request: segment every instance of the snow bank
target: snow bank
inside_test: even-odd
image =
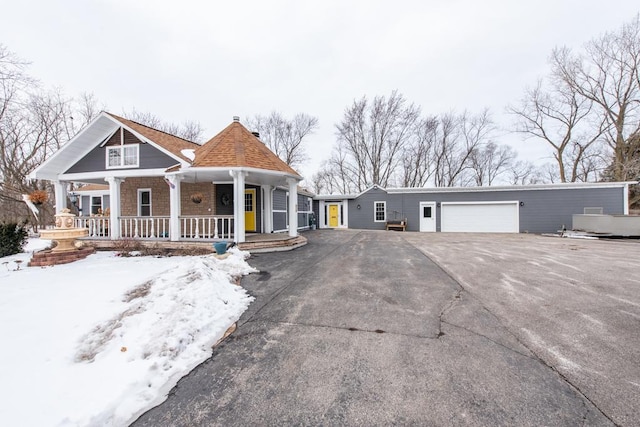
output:
[[[233,250],[228,258],[220,261],[212,256],[155,258],[147,257],[117,258],[113,252],[98,253],[76,263],[44,268],[5,269],[0,274],[0,335],[5,345],[0,357],[0,376],[5,390],[10,390],[0,402],[3,423],[10,425],[53,425],[64,426],[87,425],[126,425],[141,413],[165,399],[168,392],[180,378],[211,355],[211,347],[240,316],[253,299],[242,288],[233,284],[233,278],[255,271],[246,263],[247,252]]]

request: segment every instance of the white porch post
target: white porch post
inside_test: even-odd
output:
[[[299,234],[297,232],[298,224],[298,214],[297,210],[298,206],[297,201],[298,200],[297,187],[298,182],[294,179],[286,179],[289,186],[289,237],[295,237]]]
[[[264,228],[263,233],[273,233],[273,214],[272,191],[272,185],[263,185],[261,186],[263,193],[263,201],[264,209],[263,216]]]
[[[67,182],[61,181],[54,181],[55,203],[55,213],[61,213],[62,209],[67,208]]]
[[[125,180],[121,178],[112,177],[105,178],[109,185],[110,207],[110,216],[109,220],[110,224],[109,230],[111,240],[116,240],[120,238],[120,229],[119,218],[121,214],[121,205],[120,184]]]
[[[234,241],[237,243],[245,242],[245,223],[244,200],[245,178],[247,172],[239,171],[230,171],[230,175],[233,177],[234,187]]]
[[[168,180],[170,189],[170,209],[169,232],[170,241],[179,241],[181,237],[180,214],[181,216],[181,183],[182,177],[177,175],[170,175],[165,178]]]

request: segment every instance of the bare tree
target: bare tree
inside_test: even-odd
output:
[[[4,46],[0,45],[0,138],[0,196],[3,206],[0,219],[19,221],[28,219],[30,214],[22,199],[22,194],[27,194],[37,189],[46,191],[52,196],[53,192],[48,182],[30,180],[26,177],[50,155],[57,150],[77,132],[72,119],[73,115],[91,120],[88,115],[95,111],[94,100],[90,97],[82,98],[74,104],[73,100],[66,97],[60,89],[46,91],[32,78],[26,72],[26,63],[13,54]],[[40,218],[42,223],[46,222],[53,211],[52,202],[41,206],[45,216]]]
[[[199,122],[189,120],[179,124],[165,121],[155,114],[140,112],[134,109],[129,112],[123,112],[123,115],[128,119],[144,125],[178,137],[189,141],[199,143],[203,142],[203,128]]]
[[[514,149],[506,145],[499,146],[493,142],[490,142],[485,145],[474,149],[471,154],[470,159],[472,174],[475,185],[480,186],[491,186],[497,178],[507,172],[517,156]]]
[[[584,176],[579,170],[585,159],[592,156],[594,145],[603,134],[606,128],[606,122],[593,114],[593,104],[591,100],[580,95],[578,91],[562,77],[556,61],[560,61],[561,54],[567,61],[566,55],[557,50],[554,55],[554,67],[546,85],[540,80],[535,88],[525,90],[525,95],[518,107],[509,106],[507,111],[516,116],[516,131],[528,137],[543,141],[553,148],[553,155],[557,165],[560,182],[574,182]]]
[[[414,129],[412,136],[404,150],[402,160],[401,182],[403,187],[423,187],[427,185],[431,179],[434,172],[433,163],[434,146],[438,128],[438,118],[434,116],[417,120]]]
[[[490,142],[495,128],[488,110],[484,110],[481,114],[472,115],[467,112],[460,114],[450,113],[440,116],[440,124],[434,150],[434,185],[440,187],[447,187],[468,185],[473,181],[467,172],[471,167],[471,157],[475,150],[479,149]]]
[[[260,139],[279,157],[289,165],[295,168],[300,166],[309,159],[304,146],[304,141],[318,129],[318,118],[302,113],[298,113],[290,121],[274,110],[269,116],[256,115],[248,120],[248,125],[253,131],[257,131],[260,135]]]
[[[325,161],[318,172],[314,175],[313,180],[316,186],[316,193],[343,194],[349,194],[359,192],[358,188],[355,184],[358,178],[358,171],[354,164],[350,161],[348,153],[340,144],[334,147],[329,159]]]
[[[374,98],[371,102],[365,97],[353,102],[345,111],[342,121],[336,125],[337,143],[344,154],[344,168],[348,168],[352,175],[354,189],[359,192],[375,184],[385,187],[393,184],[398,167],[402,161],[402,154],[405,149],[415,130],[415,125],[420,115],[420,108],[412,104],[408,104],[404,97],[394,90],[389,97],[379,96]]]
[[[575,54],[566,48],[555,50],[551,59],[557,74],[574,91],[594,104],[606,124],[605,138],[613,153],[613,157],[611,179],[619,181],[637,178],[635,167],[630,166],[635,163],[635,153],[633,145],[629,143],[631,137],[640,130],[640,15],[636,15],[632,21],[624,25],[616,32],[607,33],[588,42],[584,54]]]
[[[507,172],[508,178],[508,183],[512,185],[524,185],[539,184],[546,183],[542,176],[542,172],[540,168],[535,166],[532,162],[519,160],[512,163],[509,167]]]

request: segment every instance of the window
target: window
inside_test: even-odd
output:
[[[151,216],[152,214],[151,193],[151,189],[138,189],[138,216]]]
[[[383,202],[375,202],[374,205],[374,221],[377,222],[385,222],[386,220],[386,202],[382,201]]]
[[[254,211],[253,204],[253,193],[249,192],[247,193],[245,193],[245,212],[252,212]]]
[[[100,196],[92,196],[91,198],[91,202],[90,213],[93,215],[97,215],[99,212],[102,213],[102,197]]]
[[[124,145],[107,147],[107,169],[131,167],[139,167],[139,144],[134,144],[132,145]]]
[[[432,207],[430,206],[424,206],[423,209],[423,217],[426,218],[431,218],[432,216]]]

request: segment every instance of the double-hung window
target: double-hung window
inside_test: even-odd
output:
[[[128,145],[108,146],[107,149],[107,169],[118,168],[139,167],[139,144],[126,144]]]
[[[384,201],[379,201],[374,203],[374,222],[386,222],[386,202]]]
[[[144,217],[152,215],[152,206],[151,189],[138,189],[138,216],[142,216]]]

